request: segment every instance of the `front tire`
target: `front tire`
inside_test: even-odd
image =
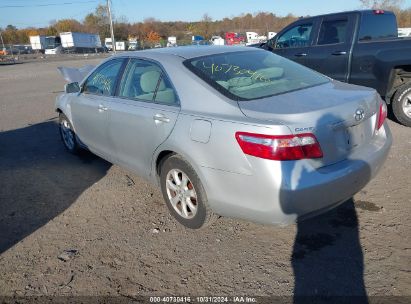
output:
[[[399,88],[394,96],[392,106],[393,112],[397,120],[402,124],[406,126],[411,127],[411,82],[403,85]]]
[[[163,162],[160,169],[160,180],[162,193],[167,206],[171,213],[179,223],[190,229],[197,229],[211,225],[218,217],[211,209],[208,205],[206,193],[200,180],[191,165],[178,155],[172,155]]]
[[[81,150],[81,148],[78,142],[76,135],[72,126],[68,118],[62,113],[60,113],[59,118],[59,132],[62,140],[65,147],[70,153],[74,154],[78,154]]]

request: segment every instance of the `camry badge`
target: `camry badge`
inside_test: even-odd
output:
[[[356,121],[362,121],[360,120],[364,119],[365,115],[365,113],[363,109],[362,108],[358,108],[355,112],[354,116]]]

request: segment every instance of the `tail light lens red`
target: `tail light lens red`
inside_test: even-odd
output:
[[[381,101],[380,104],[377,119],[377,125],[376,129],[379,130],[384,123],[385,120],[387,116],[387,107],[384,101]]]
[[[314,134],[308,133],[293,135],[267,135],[242,132],[237,132],[235,135],[236,139],[244,153],[250,155],[261,158],[273,160],[295,160],[313,158],[321,158],[323,155],[321,148]]]

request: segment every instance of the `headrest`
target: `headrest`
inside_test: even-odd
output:
[[[279,67],[269,67],[271,68],[266,68],[260,69],[256,71],[256,78],[252,78],[255,80],[253,81],[258,81],[258,75],[260,75],[265,78],[268,79],[278,78],[282,77],[284,73],[284,69]]]
[[[251,85],[253,82],[251,78],[249,77],[236,77],[228,80],[228,83],[230,87],[242,87]]]
[[[152,70],[153,71],[148,71],[142,74],[140,80],[140,85],[142,90],[146,93],[153,93],[156,89],[158,81],[161,75],[162,74],[158,71]],[[163,81],[164,80],[162,80],[159,87],[159,90],[163,90],[165,89],[165,85]]]

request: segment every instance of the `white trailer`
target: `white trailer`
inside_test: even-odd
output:
[[[37,51],[41,51],[45,50],[46,46],[46,36],[44,35],[34,35],[36,36],[31,36],[29,37],[31,46],[33,50]]]
[[[398,37],[406,37],[411,36],[411,28],[398,28]]]
[[[212,36],[211,41],[212,45],[225,45],[225,40],[220,36]]]
[[[256,41],[258,38],[258,33],[254,32],[246,32],[247,43],[248,42],[252,42],[257,43],[253,41]]]
[[[255,32],[246,32],[247,41],[246,45],[248,45],[260,43],[267,41],[267,36],[259,36],[259,34]]]
[[[126,49],[126,42],[124,41],[116,41],[115,43],[116,51],[125,51]]]
[[[105,38],[105,45],[107,49],[111,51],[112,49],[113,51],[113,48],[112,39],[110,38]]]
[[[138,42],[137,38],[131,37],[128,40],[128,50],[130,51],[137,50],[138,46]]]
[[[101,42],[100,38],[98,34],[83,33],[73,32],[64,32],[60,34],[61,44],[65,52],[87,53],[90,52],[100,52],[104,51]]]
[[[169,38],[168,36],[167,43],[167,47],[173,47],[177,46],[177,38],[174,36],[170,36]]]
[[[268,32],[268,39],[270,39],[274,37],[276,37],[274,36],[278,33],[274,32]]]

